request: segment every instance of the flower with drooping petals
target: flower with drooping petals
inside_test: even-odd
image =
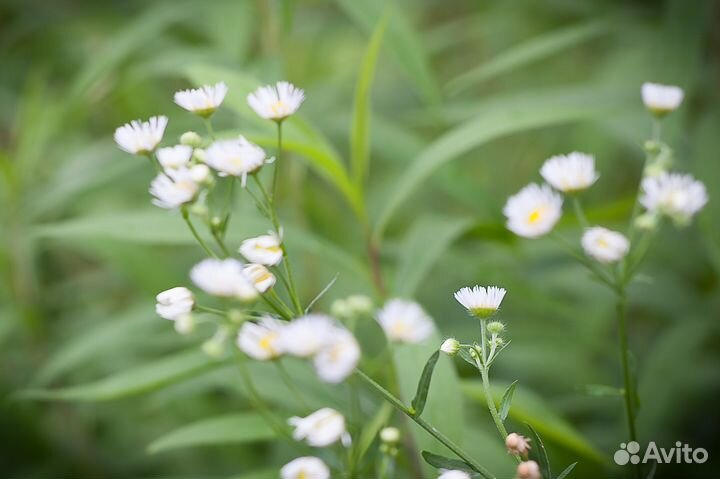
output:
[[[598,261],[602,263],[611,263],[616,262],[624,258],[630,250],[630,244],[628,240],[623,234],[601,227],[593,227],[587,229],[582,236],[581,243],[585,253]]]
[[[230,258],[222,260],[212,258],[208,258],[195,265],[191,271],[190,276],[193,282],[199,287],[209,294],[216,296],[230,298],[235,298],[245,301],[250,301],[256,299],[258,295],[258,291],[250,280],[243,272],[243,265],[240,261]]]
[[[246,354],[254,359],[263,361],[276,358],[284,353],[281,335],[286,323],[268,316],[255,323],[250,321],[243,323],[238,334],[237,345]]]
[[[454,294],[455,299],[471,313],[472,315],[482,319],[487,318],[495,314],[504,298],[506,289],[494,286],[483,287],[477,285],[473,287],[463,287]]]
[[[135,120],[116,129],[114,136],[115,141],[121,149],[129,153],[139,155],[145,155],[153,152],[162,139],[168,122],[168,118],[164,116],[155,116],[144,122],[141,120]]]
[[[377,313],[377,320],[384,331],[388,339],[393,342],[416,343],[420,343],[429,337],[434,332],[434,326],[431,318],[428,316],[420,305],[414,302],[400,299],[393,299],[385,303],[384,307]]]
[[[244,240],[241,244],[239,251],[248,261],[269,266],[273,266],[278,264],[282,261],[283,255],[283,251],[280,238],[275,233],[271,232],[266,235],[262,235]]]
[[[247,264],[243,267],[243,271],[248,278],[255,286],[260,293],[264,293],[276,284],[276,278],[264,265],[251,263],[252,264]]]
[[[560,218],[562,213],[562,197],[556,193],[547,185],[540,186],[534,183],[527,186],[515,195],[509,198],[504,208],[503,212],[507,219],[507,228],[519,236],[530,238],[535,238],[549,233]]]
[[[506,438],[505,443],[508,453],[522,456],[526,456],[531,448],[529,444],[530,443],[530,439],[516,433],[509,433]]]
[[[343,415],[334,409],[330,408],[323,408],[305,417],[293,417],[288,420],[288,423],[295,428],[293,432],[293,439],[300,441],[304,441],[309,445],[313,447],[327,447],[340,440],[347,444],[349,438],[345,424],[345,419]]]
[[[348,376],[354,372],[360,359],[361,353],[360,347],[357,341],[351,332],[341,326],[337,326],[329,333],[327,343],[314,357],[313,361],[316,373],[321,380],[325,382],[335,384],[344,381]]]
[[[176,287],[163,291],[156,296],[156,313],[162,318],[175,321],[178,317],[189,314],[193,309],[195,305],[195,299],[193,294],[188,288],[182,287]]]
[[[222,103],[229,89],[223,81],[212,86],[206,85],[196,89],[189,89],[176,92],[174,96],[175,103],[184,109],[204,118],[210,117]]]
[[[647,82],[641,86],[641,95],[646,108],[652,113],[659,117],[661,117],[673,111],[679,107],[682,102],[684,97],[684,93],[682,89],[676,86],[665,85]]]
[[[248,96],[247,100],[250,107],[262,118],[277,121],[281,121],[293,114],[299,109],[304,100],[304,94],[303,90],[297,88],[289,82],[282,81],[274,85],[269,85],[260,87]]]
[[[205,152],[205,162],[211,167],[219,172],[221,176],[233,176],[242,177],[243,185],[245,184],[247,175],[256,171],[265,163],[266,155],[262,148],[250,142],[241,135],[238,139],[232,140],[217,140],[210,145]]]
[[[190,161],[193,151],[192,147],[180,144],[170,147],[159,148],[156,153],[158,161],[163,168],[164,169],[178,169],[183,167],[187,167]]]
[[[283,466],[280,472],[281,479],[330,479],[330,471],[327,465],[319,458],[312,456],[306,456],[297,458]]]
[[[196,174],[190,169],[184,167],[173,170],[168,170],[164,173],[159,173],[151,183],[149,191],[154,198],[151,203],[162,208],[169,209],[174,209],[194,201],[200,189]]]
[[[290,321],[283,332],[284,349],[290,354],[294,356],[306,358],[313,356],[318,353],[324,348],[332,342],[333,336],[338,328],[337,323],[329,316],[322,314],[309,314]]]
[[[600,177],[595,170],[594,157],[590,155],[578,152],[573,152],[566,155],[560,155],[554,156],[545,161],[541,168],[540,172],[543,178],[553,187],[557,190],[567,193],[574,193],[585,189],[591,186]]]
[[[641,204],[650,212],[655,213],[666,214],[681,224],[689,221],[691,217],[704,207],[708,200],[707,192],[703,183],[696,180],[689,174],[669,173],[661,173],[659,176],[647,177],[641,183],[643,193],[640,199]]]
[[[516,472],[516,479],[542,479],[539,466],[535,461],[530,460],[530,461],[521,462],[517,467]]]

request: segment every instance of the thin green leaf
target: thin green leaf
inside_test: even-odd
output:
[[[305,309],[306,315],[312,308],[330,289],[336,282],[339,276],[339,273],[334,276],[326,286],[311,300]]]
[[[470,350],[466,348],[460,348],[459,352],[458,350],[458,355],[464,360],[475,368],[479,368],[478,367],[477,363],[470,353]]]
[[[425,461],[432,466],[438,469],[461,470],[470,473],[475,473],[476,471],[468,464],[458,459],[449,458],[429,452],[430,451],[422,451],[422,455]]]
[[[389,17],[387,13],[380,20],[373,33],[368,44],[358,78],[355,93],[353,120],[350,135],[351,161],[351,169],[356,188],[362,190],[368,172],[369,164],[371,109],[371,89],[379,54]]]
[[[155,453],[182,448],[213,445],[247,443],[271,440],[277,437],[276,433],[263,418],[254,413],[236,413],[202,420],[181,427],[158,438],[148,446],[148,452]]]
[[[450,130],[425,148],[405,171],[388,195],[382,202],[384,206],[375,223],[375,237],[381,238],[388,223],[402,203],[418,189],[422,183],[432,175],[434,171],[446,163],[456,159],[478,147],[490,141],[506,135],[536,128],[603,116],[628,106],[623,93],[603,91],[599,88],[590,87],[582,91],[560,91],[540,97],[528,97],[523,94],[524,102],[514,102],[505,108],[493,103],[488,109],[479,111],[474,118]]]
[[[567,477],[572,471],[578,463],[576,462],[571,464],[562,471],[555,479],[563,479]]]
[[[552,478],[549,460],[543,441],[535,429],[530,424],[526,423],[526,425],[530,430],[533,443],[531,454],[534,455],[540,467],[542,477]]]
[[[422,218],[416,222],[408,233],[404,242],[394,285],[394,295],[401,297],[411,297],[419,285],[428,273],[434,264],[453,242],[468,229],[472,221],[466,218],[439,217],[434,216]]]
[[[514,392],[518,381],[516,380],[506,389],[501,401],[500,416],[503,422],[505,421],[507,417],[510,410],[511,405]]]
[[[415,396],[411,403],[412,407],[414,410],[414,415],[417,417],[421,416],[425,406],[435,366],[437,363],[439,357],[440,351],[436,350],[427,361],[424,368],[417,387],[417,391]]]
[[[393,409],[389,402],[383,402],[382,404],[371,420],[363,428],[358,441],[356,453],[356,459],[358,463],[360,462],[372,444],[381,428],[385,425],[391,416]]]
[[[573,47],[607,32],[610,26],[608,21],[594,21],[590,23],[566,27],[532,38],[501,53],[489,60],[449,81],[446,87],[449,94],[456,95],[471,87],[500,75]]]
[[[22,399],[43,400],[106,401],[151,392],[193,377],[226,364],[225,362],[212,360],[194,347],[193,350],[180,353],[127,370],[116,373],[104,378],[88,384],[60,389],[32,389],[20,391],[17,396]]]

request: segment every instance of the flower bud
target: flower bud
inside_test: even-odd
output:
[[[453,338],[448,338],[441,344],[440,351],[450,356],[455,356],[460,349],[460,342]]]
[[[192,180],[199,184],[211,184],[213,179],[212,175],[208,166],[204,164],[199,164],[191,167],[190,170]]]
[[[227,316],[229,320],[233,323],[239,324],[243,322],[245,318],[243,313],[241,310],[237,309],[231,309],[227,312]]]
[[[332,304],[330,309],[331,315],[337,318],[342,319],[349,318],[351,315],[351,308],[346,299],[336,299]]]
[[[491,334],[500,334],[504,332],[505,330],[505,325],[502,323],[498,321],[493,321],[487,324],[487,331]]]
[[[498,348],[504,345],[505,343],[504,339],[501,337],[493,337],[490,341],[491,348],[492,347]]]
[[[516,479],[541,479],[541,475],[540,471],[539,466],[535,461],[525,461],[518,464],[516,471]]]
[[[367,314],[371,312],[373,308],[373,302],[368,296],[357,294],[349,296],[346,300],[347,304],[353,314],[359,315],[363,314]]]
[[[181,135],[180,139],[180,143],[184,145],[190,146],[195,148],[199,147],[202,143],[202,139],[199,134],[193,131],[187,131]]]
[[[224,327],[220,326],[216,331],[213,337],[203,343],[202,349],[210,358],[218,359],[224,356],[226,340],[228,336],[228,330]]]
[[[201,163],[205,163],[206,157],[206,152],[205,150],[200,148],[195,148],[197,149],[194,149],[192,158],[196,161]]]
[[[393,427],[384,427],[380,432],[380,437],[382,442],[390,444],[396,444],[400,439],[400,432],[397,428]]]
[[[647,231],[651,231],[655,229],[657,225],[658,219],[657,214],[647,212],[639,216],[635,220],[635,227],[641,230]]]
[[[525,457],[527,456],[528,452],[531,448],[529,444],[530,440],[521,435],[514,433],[510,433],[506,438],[505,443],[508,453],[513,454],[519,455]]]
[[[190,213],[195,216],[202,218],[205,218],[208,214],[209,213],[208,208],[203,202],[195,202],[190,208]]]
[[[215,216],[213,217],[212,217],[210,222],[212,227],[215,228],[217,228],[221,226],[222,222],[222,218],[218,217],[220,216]]]
[[[175,319],[174,326],[175,330],[180,334],[185,335],[190,334],[194,330],[195,326],[195,320],[191,314],[186,314],[179,317]]]

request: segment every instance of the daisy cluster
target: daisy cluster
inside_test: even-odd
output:
[[[575,201],[578,194],[590,187],[598,180],[594,156],[585,153],[573,152],[566,155],[554,156],[546,160],[540,169],[540,173],[546,184],[529,184],[507,200],[503,212],[507,220],[507,228],[518,236],[529,238],[538,238],[551,232],[562,216],[564,196],[571,197]],[[666,171],[670,149],[666,145],[651,141],[648,146],[649,152],[659,153],[652,156],[641,185],[639,203],[646,211],[637,218],[633,226],[639,229],[652,229],[660,218],[667,217],[679,225],[687,224],[695,214],[701,210],[708,200],[705,186],[690,175]],[[631,246],[629,239],[622,233],[599,226],[587,226],[582,236],[581,245],[587,256],[601,263],[609,264],[621,261],[629,253]],[[647,109],[659,119],[680,106],[684,92],[678,87],[647,83],[642,86],[642,99]]]

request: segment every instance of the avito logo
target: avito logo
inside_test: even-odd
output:
[[[675,447],[667,449],[658,447],[654,441],[650,442],[642,455],[640,453],[640,443],[632,441],[628,443],[621,443],[619,448],[614,455],[614,461],[619,465],[645,463],[653,461],[659,464],[677,463],[694,464],[692,463],[701,464],[706,462],[709,456],[707,450],[700,448],[692,448],[687,444],[683,444],[679,441],[675,443]]]

